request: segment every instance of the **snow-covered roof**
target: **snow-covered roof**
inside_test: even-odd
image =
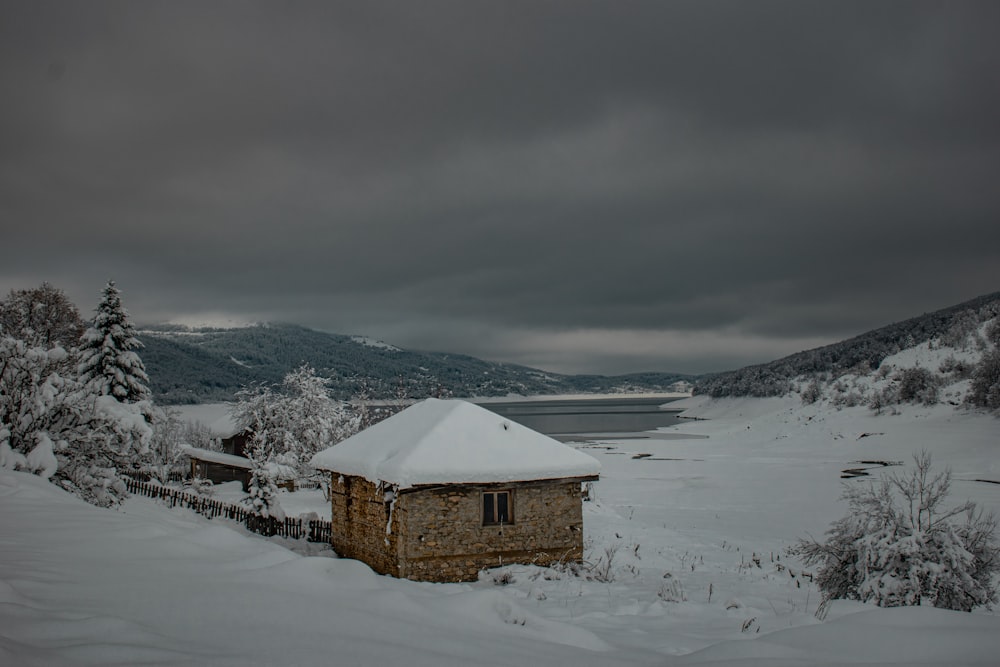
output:
[[[597,476],[601,464],[595,459],[566,445],[478,406],[461,400],[426,399],[315,455],[311,462],[313,467],[400,485],[404,488],[418,485],[458,483],[492,483]]]
[[[239,468],[248,469],[252,467],[250,460],[244,457],[188,446],[183,446],[182,448],[185,454],[191,458],[203,461],[221,464]]]

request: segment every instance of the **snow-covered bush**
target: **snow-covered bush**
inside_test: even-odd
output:
[[[199,477],[194,477],[184,482],[184,488],[198,495],[202,496],[211,497],[214,493],[214,483],[210,480]]]
[[[88,502],[100,506],[115,506],[128,495],[123,481],[118,474],[119,470],[134,467],[135,461],[146,452],[152,432],[146,420],[145,410],[149,409],[149,403],[124,404],[109,396],[95,396],[85,388],[80,388],[76,393],[70,394],[63,406],[66,420],[52,432],[59,433],[55,451],[59,466],[53,479]]]
[[[954,355],[950,355],[941,362],[939,369],[940,372],[950,376],[956,380],[968,379],[972,374],[974,366],[967,361],[956,359]]]
[[[881,391],[875,390],[870,397],[868,403],[868,407],[878,415],[880,415],[887,404],[884,393]]]
[[[71,348],[78,344],[85,327],[78,310],[61,289],[56,288],[47,282],[43,282],[40,287],[31,289],[11,290],[7,298],[0,302],[0,333],[4,334],[25,342],[28,346],[49,349],[54,347]]]
[[[138,460],[139,469],[162,484],[182,478],[188,470],[188,461],[181,444],[197,446],[201,443],[194,443],[185,438],[189,425],[180,419],[179,413],[175,409],[167,408],[156,408],[149,413],[151,433],[148,449]]]
[[[984,327],[984,341],[990,343],[995,347],[1000,348],[1000,319],[995,319]]]
[[[954,318],[951,325],[946,332],[941,335],[939,340],[942,345],[958,349],[964,349],[969,343],[971,338],[976,336],[978,327],[981,323],[979,315],[975,310],[970,309],[961,313]]]
[[[82,323],[75,308],[61,292],[44,283],[40,289],[15,292],[2,304],[0,321],[5,333],[0,338],[0,435],[3,465],[28,470],[53,480],[93,504],[104,506],[116,505],[127,493],[117,471],[123,467],[134,467],[136,457],[146,452],[151,432],[148,421],[153,409],[148,399],[149,391],[136,382],[146,379],[139,358],[132,350],[138,345],[112,282],[108,285],[93,328],[81,339]],[[82,343],[87,352],[81,357],[76,344]],[[121,385],[131,388],[125,394],[116,388]]]
[[[109,396],[99,396],[76,379],[66,361],[70,353],[59,347],[48,349],[31,346],[7,335],[0,338],[0,429],[11,454],[5,457],[11,467],[32,470],[49,478],[91,503],[103,506],[113,505],[126,495],[124,485],[118,478],[116,469],[131,462],[135,456],[144,451],[151,433],[142,411],[150,408],[149,403],[123,404]]]
[[[505,568],[492,571],[490,578],[493,584],[499,586],[505,586],[516,582],[514,575],[510,568]]]
[[[815,580],[827,599],[848,599],[873,602],[884,607],[929,604],[938,607],[966,611],[998,601],[993,576],[1000,572],[1000,549],[996,541],[996,519],[991,515],[984,515],[971,501],[949,509],[943,506],[950,489],[950,471],[932,475],[930,454],[915,455],[916,469],[904,477],[893,475],[866,486],[845,485],[843,497],[849,504],[849,513],[834,523],[828,531],[826,543],[806,538],[789,550],[810,565],[819,565]]]
[[[994,410],[1000,410],[1000,349],[996,349],[985,354],[972,372],[972,381],[967,400],[973,405]]]
[[[178,442],[195,447],[212,451],[222,451],[221,444],[221,440],[215,436],[210,428],[201,422],[196,421],[185,421],[181,424]]]
[[[822,397],[822,389],[818,380],[814,378],[801,392],[801,399],[804,404],[813,404]]]
[[[922,367],[905,368],[897,377],[898,382],[897,395],[900,402],[918,402],[927,405],[935,404],[938,399],[938,381],[936,376],[927,369]]]
[[[257,385],[242,389],[237,395],[237,403],[233,406],[232,415],[235,423],[241,428],[248,428],[268,444],[268,452],[279,455],[298,469],[300,475],[307,476],[313,472],[307,465],[313,454],[348,437],[358,430],[358,419],[348,411],[344,404],[331,398],[327,389],[327,380],[316,375],[314,369],[307,365],[303,365],[285,376],[279,392],[267,386]]]

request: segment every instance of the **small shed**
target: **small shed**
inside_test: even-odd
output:
[[[216,484],[234,481],[240,481],[245,492],[248,488],[251,474],[252,462],[245,457],[188,446],[184,448],[184,452],[190,459],[191,477],[209,480]]]
[[[247,448],[253,437],[253,430],[248,427],[231,433],[230,435],[221,438],[222,451],[228,454],[240,457],[247,457]]]
[[[443,582],[476,580],[481,569],[512,563],[531,563],[542,565],[583,559],[582,483],[599,479],[600,464],[591,456],[473,404],[459,400],[427,399],[313,456],[312,465],[331,473],[332,546],[341,556],[361,560],[380,573],[414,580]]]

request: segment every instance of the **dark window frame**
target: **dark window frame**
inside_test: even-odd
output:
[[[513,491],[508,489],[503,490],[483,491],[481,495],[482,526],[501,526],[514,524],[513,497]]]

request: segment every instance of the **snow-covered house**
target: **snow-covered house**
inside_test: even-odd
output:
[[[423,581],[466,581],[476,579],[481,569],[511,563],[546,564],[581,560],[583,552],[582,483],[598,479],[600,465],[593,457],[466,401],[427,399],[313,456],[314,467],[331,472],[332,544],[339,555],[364,561],[379,573]]]

